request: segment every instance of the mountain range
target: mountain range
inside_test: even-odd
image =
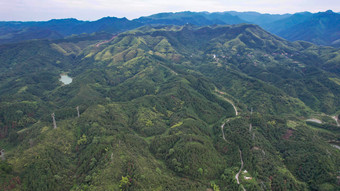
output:
[[[33,40],[0,45],[0,148],[1,152],[0,173],[0,190],[215,190],[339,190],[340,153],[339,149],[340,131],[338,118],[340,114],[340,50],[329,46],[320,46],[304,41],[291,42],[272,34],[255,24],[221,25],[226,15],[236,23],[241,22],[239,16],[228,14],[193,13],[193,17],[183,17],[191,12],[172,14],[160,14],[134,20],[106,18],[93,22],[84,22],[71,19],[29,23],[30,27],[36,27],[43,31],[46,24],[54,28],[50,40]],[[285,20],[288,26],[293,26],[287,19],[293,16],[263,15],[271,18],[271,22]],[[59,80],[62,75],[73,79],[71,83],[64,83]],[[14,30],[14,23],[1,23]],[[71,35],[86,30],[92,34]],[[23,31],[28,23],[18,23]],[[55,32],[62,36],[72,35],[60,40]],[[171,22],[173,25],[153,25]],[[204,26],[209,22],[215,22],[213,26]]]
[[[274,34],[291,41],[301,40],[311,42],[319,45],[339,47],[340,40],[339,29],[340,31],[339,20],[340,15],[329,10],[325,12],[313,13],[306,12],[291,14],[263,14],[255,12],[237,12],[233,11],[209,13],[207,12],[193,12],[161,13],[135,19],[129,20],[125,18],[107,17],[94,21],[82,21],[75,19],[68,19],[52,20],[44,22],[0,22],[0,44],[24,41],[34,39],[60,39],[72,35],[86,33],[103,32],[114,33],[118,33],[133,29],[147,25],[179,25],[190,24],[198,26],[218,25],[247,23],[256,24],[268,31]]]

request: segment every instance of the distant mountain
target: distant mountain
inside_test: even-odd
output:
[[[272,32],[288,40],[294,41],[297,40],[302,40],[310,42],[321,45],[329,45],[336,46],[340,47],[340,14],[330,11],[313,14],[306,13],[302,14],[296,14],[289,18],[275,22],[272,28],[267,27],[268,31]]]
[[[228,13],[232,15],[237,16],[241,19],[246,21],[249,23],[257,24],[258,25],[262,26],[266,24],[270,23],[283,19],[287,18],[291,16],[291,14],[263,14],[256,12],[242,12],[230,11],[225,12]]]
[[[242,19],[237,16],[232,15],[226,12],[216,12],[214,13],[206,13],[206,17],[210,19],[211,20],[219,20],[224,22],[224,24],[235,24],[248,23],[247,21]]]
[[[302,12],[300,13],[296,13],[287,17],[283,18],[285,19],[280,19],[272,22],[261,25],[264,29],[271,32],[275,34],[277,34],[281,31],[286,29],[291,28],[296,25],[301,23],[309,19],[313,16],[313,14],[309,12]]]
[[[226,13],[219,13],[197,12],[192,12],[186,11],[188,12],[166,13],[161,13],[153,15],[146,17],[142,17],[138,19],[133,20],[141,23],[150,24],[169,24],[178,25],[191,24],[199,26],[209,25],[220,24],[220,25],[227,24],[236,24],[245,23],[247,22],[243,20],[236,16]]]
[[[0,22],[0,44],[12,42],[18,42],[26,40],[37,39],[58,39],[66,37],[66,36],[75,35],[86,33],[102,32],[117,33],[136,28],[143,25],[139,23],[129,20],[125,18],[107,17],[92,22],[88,21],[80,21],[76,19],[54,19],[49,21],[43,22]]]
[[[55,31],[48,29],[43,29],[36,27],[27,27],[29,28],[24,28],[20,30],[11,30],[5,29],[7,32],[2,31],[0,37],[0,44],[9,43],[13,43],[27,40],[38,39],[51,39],[49,40],[56,39],[60,39],[64,37],[64,36]],[[0,27],[0,31],[1,29],[3,27]]]
[[[129,20],[125,18],[108,17],[104,17],[104,18],[91,22],[84,22],[84,23],[73,28],[73,32],[69,32],[69,33],[64,35],[71,35],[71,33],[76,34],[86,33],[101,32],[118,33],[122,32],[142,26],[142,24],[134,21]]]
[[[232,11],[228,12],[215,13],[199,12],[189,12],[167,13],[160,13],[146,17],[142,17],[133,21],[140,22],[144,24],[171,24],[178,25],[191,24],[201,26],[217,24],[219,25],[228,24],[253,23],[262,27],[272,33],[291,41],[302,40],[322,45],[340,46],[340,19],[339,21],[340,14],[330,11],[317,13],[303,12],[290,15],[292,14],[263,14],[255,12],[239,12]]]
[[[107,17],[94,21],[80,21],[76,19],[66,19],[52,20],[44,22],[0,22],[0,44],[15,42],[33,39],[57,39],[72,35],[76,35],[84,33],[104,32],[113,33],[119,33],[147,25],[184,25],[189,24],[198,26],[219,25],[224,25],[246,23],[256,24],[270,32],[291,41],[302,40],[314,43],[320,45],[326,45],[340,47],[340,40],[339,14],[331,11],[316,13],[305,12],[293,14],[285,14],[281,15],[277,14],[263,14],[255,12],[234,12],[236,11],[210,13],[206,12],[196,12],[184,11],[186,12],[166,13],[160,13],[132,20],[129,20],[125,18]]]

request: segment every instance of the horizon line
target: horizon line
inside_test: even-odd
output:
[[[144,16],[140,16],[135,18],[130,19],[126,17],[106,16],[104,16],[94,20],[84,20],[72,17],[54,18],[53,18],[46,20],[0,20],[0,22],[48,22],[54,20],[69,20],[74,19],[78,21],[88,22],[92,22],[97,21],[104,18],[113,18],[124,19],[124,18],[130,21],[144,17],[148,17],[153,15],[165,13],[181,13],[185,12],[198,13],[209,13],[207,14],[216,13],[226,13],[230,12],[245,13],[257,13],[261,14],[278,15],[292,15],[300,13],[310,13],[314,14],[319,13],[326,12],[330,11],[337,14],[340,14],[340,12],[334,12],[333,10],[329,9],[325,11],[311,12],[313,11],[303,11],[291,13],[266,13],[261,12],[257,11],[237,11],[233,10],[225,11],[217,11],[213,12],[205,11],[192,11],[186,10],[186,11],[162,12],[155,13],[148,15]]]

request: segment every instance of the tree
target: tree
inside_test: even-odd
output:
[[[131,180],[129,175],[128,175],[124,177],[123,175],[121,181],[120,179],[120,183],[119,187],[121,191],[128,190],[128,189],[131,184]]]
[[[200,175],[203,175],[203,170],[204,169],[200,168],[199,167],[198,172]]]
[[[211,187],[212,187],[214,191],[220,191],[220,189],[218,185],[213,182],[211,182]]]

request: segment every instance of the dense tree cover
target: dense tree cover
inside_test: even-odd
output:
[[[339,190],[338,178],[340,153],[327,142],[338,143],[340,135],[335,122],[329,115],[339,115],[340,76],[336,64],[331,64],[339,52],[335,49],[320,47],[300,42],[290,43],[272,35],[253,25],[218,26],[197,28],[188,25],[172,27],[146,27],[120,34],[111,41],[96,47],[97,38],[83,36],[57,41],[39,41],[1,46],[0,61],[0,121],[0,149],[5,149],[6,159],[0,163],[1,189],[6,190],[199,190],[220,190],[265,190]],[[58,81],[59,75],[65,71],[74,79],[70,85],[64,85]],[[306,117],[321,119],[323,124],[305,122]],[[58,128],[53,129],[51,113],[55,113]],[[240,185],[235,178],[241,167],[241,157],[244,164],[239,176]],[[80,116],[76,115],[78,105]]]

